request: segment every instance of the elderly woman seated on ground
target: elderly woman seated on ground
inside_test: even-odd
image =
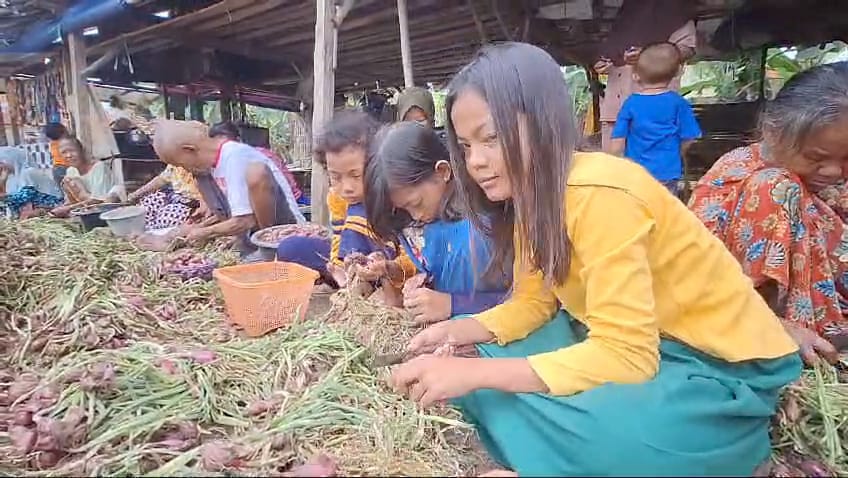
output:
[[[244,257],[256,251],[249,241],[249,234],[256,230],[276,225],[306,222],[294,199],[292,191],[281,170],[267,157],[250,146],[221,137],[211,139],[204,124],[196,122],[172,121],[159,121],[154,138],[154,148],[161,159],[168,164],[185,168],[194,174],[200,194],[213,215],[202,223],[184,228],[180,233],[190,242],[201,242],[224,236],[240,237],[240,248]]]
[[[0,147],[0,195],[4,196],[3,201],[10,210],[13,216],[25,219],[39,215],[61,204],[63,195],[54,182],[51,169],[44,169],[28,167],[26,154],[22,149],[14,147]]]
[[[95,160],[88,155],[80,141],[74,137],[63,137],[59,143],[59,152],[69,163],[69,167],[61,185],[65,198],[65,204],[52,210],[51,214],[57,217],[67,217],[72,209],[104,202],[115,202],[121,200],[121,192],[122,186],[115,183],[110,163]]]
[[[832,362],[839,359],[834,343],[848,332],[848,254],[848,190],[845,185],[848,174],[848,61],[816,67],[795,76],[768,106],[762,117],[763,142],[732,151],[717,161],[694,189],[689,206],[736,257],[747,274],[799,343],[806,362],[811,363],[821,357]]]
[[[128,203],[138,203],[146,209],[145,225],[147,230],[161,230],[176,227],[184,224],[193,216],[201,217],[205,216],[206,208],[202,204],[201,198],[194,178],[191,173],[180,167],[168,165],[163,172],[135,191],[128,195]]]

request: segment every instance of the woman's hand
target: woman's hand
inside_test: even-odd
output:
[[[367,282],[373,282],[388,276],[388,267],[387,265],[388,261],[384,259],[377,259],[375,260],[369,260],[368,264],[363,266],[356,264],[351,267],[353,274],[361,280]]]
[[[784,321],[783,325],[791,337],[795,340],[799,347],[801,356],[805,364],[812,366],[819,362],[821,358],[831,364],[836,364],[840,359],[839,354],[835,346],[827,340],[823,338],[813,331],[804,327],[785,322]]]
[[[187,232],[185,235],[186,241],[192,244],[196,244],[201,243],[209,239],[210,235],[208,228],[192,227]]]
[[[412,315],[416,323],[421,324],[426,324],[443,321],[449,319],[451,314],[452,308],[451,295],[435,291],[425,288],[417,288],[405,294],[403,298],[403,305]]]
[[[489,342],[494,339],[494,334],[487,329],[474,317],[440,322],[429,326],[415,335],[410,341],[407,347],[408,352],[416,355],[421,354],[431,353],[441,346],[448,343],[457,346]]]
[[[482,387],[480,378],[484,372],[481,370],[485,364],[483,359],[448,357],[440,357],[428,354],[417,357],[396,367],[392,374],[391,380],[392,386],[396,392],[403,394],[423,408],[427,407],[435,403],[462,396],[477,389]]]
[[[75,204],[71,205],[67,205],[59,206],[51,210],[49,213],[51,215],[58,218],[67,218],[70,214],[71,210],[72,210],[80,205]]]
[[[191,213],[190,219],[194,221],[201,221],[210,215],[210,211],[208,207],[205,202],[201,200],[198,207]]]
[[[62,182],[63,188],[62,186],[63,191],[71,203],[76,203],[87,200],[89,196],[83,184],[79,178],[73,178],[65,177]]]
[[[145,195],[141,188],[127,195],[127,202],[133,204],[137,203],[141,198]]]

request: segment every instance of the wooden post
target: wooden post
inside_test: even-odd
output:
[[[335,86],[334,58],[336,53],[334,15],[334,0],[316,0],[316,17],[314,55],[313,63],[314,71],[313,98],[312,131],[314,135],[319,133],[325,123],[331,119],[333,113]],[[326,172],[313,155],[311,185],[311,218],[313,222],[326,225],[330,224],[326,200],[329,188],[329,184]]]
[[[204,114],[204,108],[205,102],[195,97],[191,98],[189,108],[190,114],[190,118],[195,121],[199,121],[201,122],[205,121]]]
[[[161,83],[160,88],[162,93],[163,103],[166,119],[170,119],[169,110],[170,96],[168,92],[167,84]]]
[[[761,49],[759,72],[760,79],[758,95],[758,101],[762,102],[766,101],[767,71],[768,47],[764,45]]]
[[[10,113],[11,132],[12,136],[12,144],[17,145],[21,144],[21,135],[19,125],[23,124],[22,118],[20,116],[20,110],[17,92],[19,84],[17,80],[7,81],[7,101]]]
[[[186,109],[188,101],[188,96],[181,94],[171,94],[168,98],[168,102],[166,108],[166,113],[169,119],[186,120]]]
[[[232,103],[231,99],[233,95],[233,91],[231,83],[226,83],[221,89],[220,103],[220,107],[221,121],[230,121],[234,120],[232,108]]]
[[[0,107],[0,146],[8,146],[7,131],[7,124],[5,118],[4,112],[2,107]]]
[[[400,40],[402,59],[403,70],[405,87],[408,88],[414,86],[413,68],[412,64],[410,40],[409,33],[407,4],[406,0],[397,0],[397,8],[400,33]]]
[[[71,109],[74,120],[74,132],[86,149],[90,151],[92,147],[92,135],[90,129],[90,103],[87,91],[86,79],[82,73],[87,64],[84,39],[81,34],[71,33],[68,37],[68,46],[70,62],[70,90],[72,94]]]
[[[231,103],[229,98],[223,97],[219,100],[220,106],[221,121],[232,121],[232,112]]]
[[[247,123],[248,120],[247,115],[246,103],[241,99],[241,94],[239,94],[240,100],[239,102],[240,120],[243,123]]]

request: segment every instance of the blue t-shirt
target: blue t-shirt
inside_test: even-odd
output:
[[[655,95],[647,95],[635,93],[626,99],[618,115],[612,134],[612,138],[626,138],[625,156],[642,165],[659,181],[678,180],[682,175],[681,144],[685,141],[697,139],[702,133],[691,106],[680,94],[671,91]]]

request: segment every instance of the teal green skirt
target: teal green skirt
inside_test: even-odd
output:
[[[802,367],[800,357],[795,354],[776,359],[731,363],[716,359],[678,342],[663,339],[660,346],[661,360],[658,374],[650,381],[639,384],[608,384],[571,396],[555,396],[537,393],[512,394],[490,389],[478,390],[454,401],[466,418],[477,427],[481,440],[494,460],[523,476],[748,476],[770,453],[769,425],[782,388],[799,378]],[[552,321],[523,340],[503,346],[492,344],[477,345],[481,357],[524,357],[573,345],[585,338],[585,327],[562,311]]]

